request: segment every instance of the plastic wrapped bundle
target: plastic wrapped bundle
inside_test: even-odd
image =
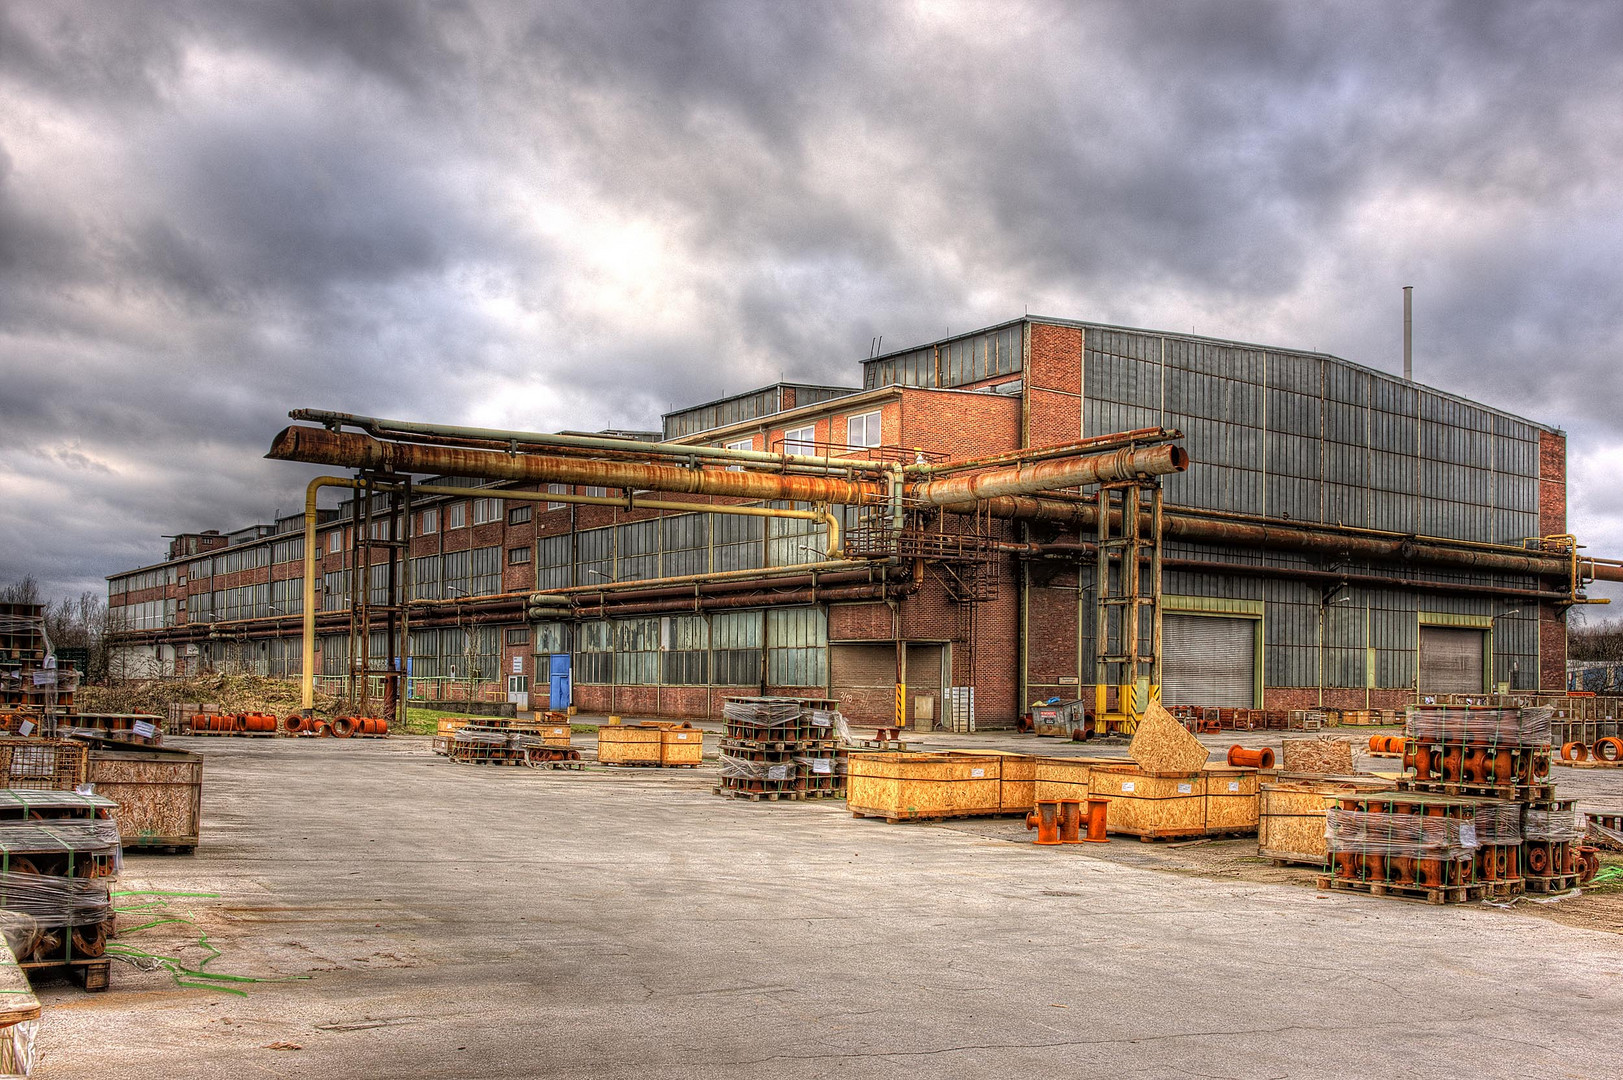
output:
[[[538,734],[523,732],[514,732],[509,735],[509,745],[516,750],[522,750],[545,745],[543,737]]]
[[[793,780],[796,774],[796,765],[792,762],[762,762],[749,760],[724,753],[719,756],[721,776],[725,778],[750,780],[783,781]]]
[[[73,878],[13,871],[0,872],[0,906],[7,911],[29,916],[38,928],[75,927],[102,924],[114,918],[107,879]]]
[[[723,714],[726,720],[737,724],[761,727],[781,727],[797,722],[801,717],[803,708],[796,700],[750,699],[729,699],[724,703]]]
[[[1553,810],[1529,808],[1525,811],[1522,831],[1525,840],[1541,842],[1568,842],[1578,840],[1583,834],[1583,827],[1579,824],[1576,813],[1571,807]]]
[[[1417,742],[1429,743],[1510,746],[1546,746],[1550,744],[1553,709],[1549,707],[1473,708],[1411,708],[1405,725],[1408,736]]]
[[[1506,802],[1480,804],[1475,810],[1474,821],[1478,842],[1485,846],[1514,846],[1522,841],[1521,819],[1522,804]]]
[[[831,776],[840,774],[839,763],[837,759],[829,757],[807,757],[795,756],[792,761],[808,775],[815,776]]]
[[[77,860],[91,859],[98,855],[110,858],[113,873],[122,871],[122,844],[117,822],[111,819],[87,820],[27,820],[0,822],[0,853],[13,856],[50,855],[59,852],[71,854]]]
[[[1405,857],[1428,860],[1467,861],[1480,845],[1474,823],[1470,820],[1414,814],[1332,809],[1326,815],[1327,850],[1332,854],[1347,853],[1366,855]]]
[[[458,744],[469,745],[506,746],[508,739],[508,734],[503,731],[465,727],[458,730],[455,734],[454,739]]]

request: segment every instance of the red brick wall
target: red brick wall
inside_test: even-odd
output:
[[[887,604],[831,604],[828,609],[828,640],[833,641],[860,640],[894,640],[894,626],[892,610]]]
[[[1083,336],[1081,329],[1031,323],[1026,373],[1028,445],[1035,447],[1073,442],[1081,438],[1081,389]]]
[[[1087,671],[1078,671],[1078,647],[1079,633],[1077,613],[1078,595],[1075,589],[1076,575],[1073,570],[1058,575],[1046,586],[1033,584],[1029,595],[1027,641],[1028,701],[1056,696],[1071,700],[1078,696],[1080,684],[1092,682],[1092,665],[1089,661]],[[1061,677],[1070,677],[1070,681],[1062,682]]]
[[[1566,442],[1564,436],[1541,430],[1539,446],[1540,463],[1539,482],[1539,511],[1541,536],[1566,534]]]
[[[1019,447],[1019,398],[1005,395],[906,388],[902,392],[901,422],[898,443],[904,447],[945,454],[954,459],[981,457],[1005,452]]]
[[[1322,698],[1317,687],[1265,687],[1263,707],[1270,709],[1305,709],[1321,707],[1341,709],[1398,709],[1414,702],[1413,692],[1407,689],[1369,689],[1366,706],[1366,691],[1362,688],[1324,688]]]
[[[1539,689],[1549,691],[1562,691],[1566,690],[1567,628],[1565,614],[1548,605],[1539,605]]]

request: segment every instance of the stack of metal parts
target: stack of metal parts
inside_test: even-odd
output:
[[[531,767],[583,768],[580,751],[548,741],[540,725],[491,718],[477,723],[468,723],[447,735],[435,737],[433,748],[457,763],[475,765],[523,765]]]
[[[1571,800],[1558,800],[1549,782],[1551,709],[1538,707],[1426,706],[1409,710],[1402,753],[1407,775],[1398,781],[1398,792],[1344,798],[1327,818],[1328,865],[1320,886],[1423,898],[1435,903],[1567,891],[1593,876],[1600,866],[1597,852],[1579,843],[1583,832]]]
[[[111,818],[118,805],[106,798],[69,791],[0,790],[0,911],[4,911],[4,934],[24,970],[47,969],[63,971],[88,990],[100,991],[108,988],[107,942],[115,930],[110,887],[121,866],[121,845],[117,823]]]
[[[723,711],[727,733],[720,745],[721,780],[714,792],[727,797],[771,801],[845,797],[847,763],[846,726],[835,700],[782,697],[737,697],[726,699]]]

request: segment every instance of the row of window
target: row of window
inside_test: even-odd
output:
[[[109,595],[114,596],[174,584],[176,580],[176,568],[171,566],[158,568],[114,579],[109,584]]]
[[[882,445],[881,428],[881,412],[876,410],[846,417],[846,437],[842,445],[854,448],[875,448]],[[819,456],[814,425],[806,425],[784,431],[782,452],[786,454]],[[749,450],[753,448],[753,439],[742,439],[724,444],[728,450]]]
[[[572,652],[575,682],[590,685],[709,685],[754,686],[764,681],[771,686],[823,687],[827,681],[826,615],[821,608],[805,607],[692,615],[602,620],[581,623],[573,643],[566,623],[537,623],[535,648],[538,654]]]

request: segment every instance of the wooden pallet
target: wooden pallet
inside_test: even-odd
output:
[[[1514,784],[1500,785],[1457,781],[1419,780],[1406,776],[1399,779],[1399,791],[1446,795],[1457,797],[1498,799],[1513,802],[1545,802],[1555,798],[1554,784]]]
[[[1482,899],[1486,891],[1483,885],[1439,887],[1405,886],[1373,881],[1354,881],[1324,876],[1317,879],[1317,887],[1322,890],[1359,893],[1375,896],[1419,901],[1434,905],[1469,902]]]
[[[752,791],[733,789],[718,786],[712,789],[714,794],[728,798],[745,800],[755,802],[765,801],[769,802],[782,801],[804,801],[811,793],[788,790],[784,791]]]
[[[1206,831],[1173,830],[1147,833],[1109,830],[1117,835],[1135,836],[1142,842],[1148,843],[1162,841],[1179,841],[1184,840],[1253,837],[1257,835],[1257,828],[1253,826],[1248,828],[1242,828]]]
[[[1567,892],[1579,885],[1580,874],[1569,874],[1541,876],[1524,873],[1525,891],[1529,893],[1548,894]]]
[[[792,751],[805,754],[812,754],[840,749],[844,744],[836,739],[823,739],[799,741],[787,740],[766,741],[762,740],[725,738],[721,740],[722,749],[735,749],[762,752],[783,752]]]
[[[904,816],[891,816],[884,814],[854,810],[850,812],[854,818],[866,818],[885,821],[889,824],[975,818],[986,818],[1025,817],[1026,811],[1021,811],[1017,813],[1001,811],[987,812],[917,812]]]
[[[31,982],[37,981],[38,977],[66,977],[88,992],[106,992],[110,986],[110,959],[106,957],[85,960],[32,962],[20,964],[21,968],[28,973]]]
[[[1616,769],[1623,768],[1623,761],[1600,761],[1592,758],[1584,761],[1571,761],[1555,757],[1551,759],[1553,765],[1571,768],[1586,769]]]
[[[1364,753],[1371,757],[1384,758],[1401,758],[1405,755],[1401,752],[1377,751],[1365,750]]]
[[[598,762],[605,768],[695,768],[701,763],[694,762],[676,763],[663,763],[658,760],[640,760],[636,761]]]

